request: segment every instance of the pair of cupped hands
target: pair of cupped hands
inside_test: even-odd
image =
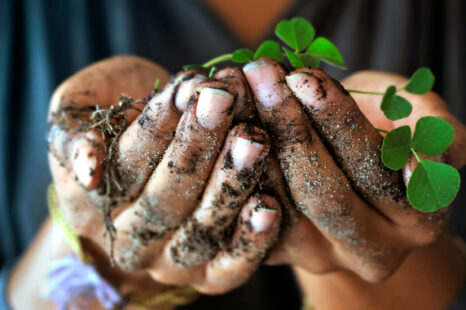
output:
[[[405,192],[405,185],[416,162],[411,160],[402,172],[386,169],[379,158],[382,138],[375,126],[389,130],[400,125],[414,125],[418,118],[428,114],[443,117],[455,127],[456,140],[440,160],[460,168],[466,160],[464,153],[455,151],[464,146],[464,126],[452,117],[443,101],[432,92],[422,96],[405,95],[414,105],[412,116],[394,123],[385,118],[379,108],[380,97],[359,95],[354,98],[336,81],[320,70],[302,69],[289,73],[277,62],[266,59],[255,60],[242,68],[221,68],[211,80],[203,72],[183,71],[174,76],[146,105],[139,103],[127,112],[128,127],[115,141],[111,163],[113,170],[108,180],[102,162],[110,148],[98,130],[77,130],[90,122],[89,117],[96,107],[103,108],[118,104],[121,92],[136,98],[147,97],[158,77],[164,86],[169,77],[168,72],[152,62],[137,57],[121,56],[102,61],[82,70],[64,82],[54,93],[49,110],[49,159],[58,196],[59,207],[66,221],[82,239],[88,251],[93,252],[102,271],[124,292],[160,285],[190,285],[201,292],[212,294],[226,292],[246,282],[263,261],[267,264],[291,264],[312,273],[322,274],[337,270],[349,270],[367,281],[378,282],[393,274],[410,251],[437,240],[445,226],[448,208],[429,214],[419,212],[409,205]],[[381,72],[359,72],[342,81],[346,87],[382,92],[388,85],[405,85],[406,78]],[[110,246],[102,213],[109,199],[103,194],[107,185],[113,188],[111,217],[117,232],[112,251],[118,268],[109,268]]]

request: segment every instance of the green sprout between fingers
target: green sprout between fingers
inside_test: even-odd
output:
[[[431,116],[427,116],[419,119],[416,124],[413,137],[411,134],[411,130],[409,126],[402,126],[394,129],[387,133],[383,141],[382,152],[382,161],[385,166],[393,170],[398,170],[402,168],[407,164],[411,154],[413,154],[418,163],[409,180],[407,187],[407,197],[411,204],[417,209],[424,212],[432,212],[449,205],[453,200],[458,192],[460,184],[460,176],[457,170],[449,165],[428,160],[422,160],[418,153],[433,157],[439,156],[444,153],[453,141],[454,137],[453,129],[449,123],[440,118]]]
[[[449,123],[440,118],[432,116],[428,116],[418,119],[413,135],[409,126],[402,126],[389,131],[378,127],[377,130],[386,134],[383,141],[381,157],[383,163],[388,169],[399,170],[406,166],[412,154],[417,161],[416,167],[412,173],[407,186],[407,198],[413,207],[423,212],[433,212],[450,204],[458,194],[460,183],[460,176],[457,170],[449,165],[429,160],[421,159],[420,154],[432,157],[441,156],[453,142],[454,136],[453,129]],[[268,40],[262,43],[255,52],[249,49],[239,49],[229,54],[225,54],[214,58],[200,65],[189,65],[183,66],[184,70],[200,70],[204,71],[210,68],[209,77],[213,76],[219,63],[230,61],[237,63],[246,63],[261,58],[269,58],[281,62],[286,57],[289,63],[296,69],[307,67],[316,68],[323,62],[340,68],[347,69],[344,61],[338,49],[331,41],[324,37],[315,37],[315,29],[308,21],[302,18],[297,17],[290,20],[283,20],[276,25],[275,34],[285,46],[274,40]],[[347,89],[348,92],[353,93],[382,96],[380,108],[388,119],[395,121],[408,117],[411,113],[413,108],[411,103],[405,98],[397,94],[401,91],[419,95],[425,94],[431,90],[435,80],[434,76],[429,68],[423,67],[414,72],[407,84],[399,89],[393,85],[388,86],[384,92]]]
[[[418,153],[432,157],[441,156],[451,144],[454,138],[453,129],[449,123],[440,118],[432,116],[421,117],[417,122],[412,136],[410,126],[402,126],[389,131],[376,129],[386,134],[382,145],[381,159],[385,166],[393,170],[402,169],[408,162],[412,153],[418,163],[409,180],[407,187],[407,197],[413,207],[424,212],[433,212],[450,204],[459,192],[460,178],[458,171],[449,165],[428,160],[422,160]],[[434,83],[435,78],[430,69],[423,67],[416,71],[405,86],[397,89],[394,85],[388,86],[384,93],[378,92],[346,89],[350,92],[383,96],[380,108],[388,119],[393,121],[405,118],[411,114],[412,106],[408,100],[395,94],[403,90],[413,94],[424,94],[430,91]]]
[[[343,59],[338,49],[331,41],[324,37],[319,37],[315,38],[315,31],[312,25],[306,20],[302,18],[297,17],[290,20],[285,20],[278,23],[275,29],[275,35],[287,46],[281,46],[279,42],[272,40],[268,40],[262,43],[255,52],[249,49],[239,49],[229,54],[225,54],[214,58],[200,65],[187,65],[183,66],[183,70],[206,70],[211,67],[220,63],[228,61],[232,61],[236,63],[246,63],[261,58],[269,58],[281,62],[285,56],[292,66],[296,69],[307,67],[318,68],[321,62],[324,62],[334,66],[346,69]]]

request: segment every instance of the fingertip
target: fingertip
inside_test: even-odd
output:
[[[277,226],[280,216],[280,207],[278,203],[275,199],[270,196],[266,195],[259,195],[261,196],[251,197],[246,205],[241,212],[241,216],[243,223],[247,227],[251,227],[252,230],[257,233],[263,233],[274,230],[272,229]]]
[[[215,88],[205,87],[201,89],[197,105],[196,114],[198,121],[203,127],[211,130],[221,126],[225,121],[232,105],[234,101],[234,96],[227,91]]]
[[[282,102],[282,91],[277,91],[277,86],[281,85],[282,83],[281,73],[277,65],[267,60],[257,60],[247,64],[243,69],[246,78],[250,85],[251,89],[261,105],[268,109],[278,105]]]
[[[322,85],[322,80],[316,77],[309,72],[298,71],[286,76],[286,81],[288,86],[297,98],[306,106],[312,109],[321,109],[325,101],[319,100],[324,97],[326,92]]]
[[[94,189],[100,184],[103,172],[103,168],[101,164],[104,157],[104,152],[102,139],[99,133],[94,130],[88,132],[83,136],[75,139],[71,145],[69,155],[70,164],[76,176],[78,182],[88,189]]]
[[[196,72],[192,72],[184,75],[176,93],[174,100],[175,105],[179,112],[184,112],[189,104],[189,99],[193,94],[198,85],[207,80],[206,76],[200,73]]]
[[[270,149],[269,139],[267,133],[259,127],[243,123],[234,127],[231,132],[231,146],[230,146],[233,168],[240,172],[243,168],[249,169],[266,157]]]

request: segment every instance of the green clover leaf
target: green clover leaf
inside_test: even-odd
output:
[[[291,65],[296,69],[307,67],[317,68],[318,67],[320,62],[320,58],[309,55],[303,54],[297,54],[286,48],[284,48],[285,52],[286,55]]]
[[[302,18],[297,17],[290,20],[286,20],[280,21],[277,25],[275,29],[275,34],[284,42],[292,48],[297,52],[300,52],[306,49],[312,41],[315,35],[315,31],[312,25],[306,20]]]
[[[277,61],[282,61],[283,57],[283,55],[281,51],[279,43],[273,40],[267,40],[260,45],[256,52],[253,59],[257,59],[263,57],[269,58],[273,59]]]
[[[237,49],[232,55],[232,61],[236,63],[246,63],[253,60],[254,58],[254,53],[249,49]]]
[[[306,52],[311,55],[320,57],[323,61],[328,63],[331,65],[340,67],[346,69],[343,59],[339,51],[335,45],[325,37],[317,37],[312,43],[309,47]]]
[[[321,60],[321,58],[316,56],[304,54],[301,54],[300,57],[302,61],[306,67],[318,68]]]
[[[454,135],[452,126],[444,120],[437,117],[429,116],[421,118],[417,121],[413,137],[412,144],[415,150],[416,150],[423,154],[430,156],[439,156],[448,148],[453,141]]]
[[[410,155],[411,147],[411,130],[409,126],[403,126],[395,129],[389,132],[385,137],[383,141],[382,151],[381,156],[382,161],[387,168],[394,170],[398,170],[404,167],[408,161]]]
[[[435,78],[432,72],[429,68],[423,67],[414,72],[405,88],[405,90],[411,93],[416,94],[424,94],[430,91],[434,83]]]
[[[412,110],[412,106],[409,101],[404,98],[400,96],[395,95],[396,91],[396,87],[392,85],[388,87],[383,96],[381,106],[381,110],[384,112],[385,116],[391,120],[398,120],[409,116]]]
[[[460,175],[456,169],[446,164],[426,160],[419,163],[412,174],[407,187],[407,196],[409,201],[413,207],[423,212],[433,212],[441,208],[448,206],[453,200],[458,192],[460,184]]]
[[[285,53],[291,65],[296,69],[302,68],[306,66],[305,65],[301,58],[298,54],[293,53],[293,52],[286,48],[285,49],[284,47]]]

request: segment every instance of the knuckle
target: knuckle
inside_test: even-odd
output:
[[[157,268],[159,269],[149,271],[150,276],[156,281],[166,285],[180,285],[184,283],[177,283],[179,282],[177,276],[171,272],[171,268]]]
[[[381,283],[388,279],[394,272],[395,271],[393,268],[381,267],[377,267],[375,268],[364,268],[359,274],[361,278],[370,283],[377,284],[377,283]]]
[[[385,251],[379,255],[377,255],[366,260],[363,265],[360,266],[356,272],[361,278],[370,283],[382,283],[395,273],[398,269],[402,263],[408,252],[408,251],[393,248]],[[398,253],[390,255],[390,253],[393,253],[396,252]]]
[[[403,225],[403,234],[407,240],[411,241],[414,245],[421,246],[427,245],[432,243],[436,241],[444,231],[449,211],[447,208],[438,211],[434,213],[425,214],[425,213],[420,214],[418,213],[413,217],[411,222],[407,225]]]
[[[338,270],[337,266],[327,261],[323,261],[318,264],[313,263],[313,264],[305,262],[302,265],[303,269],[312,274],[317,275],[324,275]]]
[[[410,233],[408,233],[409,238],[416,244],[414,245],[423,246],[424,246],[432,243],[439,239],[440,236],[443,231],[442,227],[432,226],[422,226],[415,229],[416,231],[414,234],[412,229],[411,231],[410,229]]]

